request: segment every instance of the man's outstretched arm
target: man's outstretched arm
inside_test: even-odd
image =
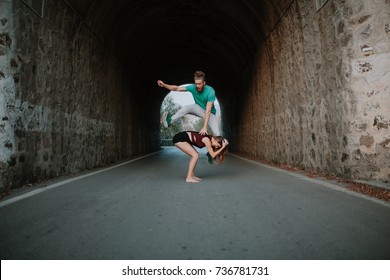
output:
[[[164,82],[160,80],[158,80],[157,83],[159,86],[167,89],[171,91],[186,91],[186,88],[183,86],[172,85],[166,84]]]

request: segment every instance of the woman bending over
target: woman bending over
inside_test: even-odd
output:
[[[188,173],[187,172],[186,182],[194,183],[198,183],[201,179],[195,176],[194,173],[199,155],[199,154],[193,146],[200,148],[206,147],[208,152],[208,156],[215,160],[217,163],[222,163],[225,157],[227,151],[228,141],[220,136],[202,135],[197,132],[191,131],[184,131],[176,134],[173,138],[173,144],[178,148],[191,157],[189,164]]]

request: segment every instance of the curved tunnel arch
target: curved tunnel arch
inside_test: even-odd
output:
[[[171,83],[183,83],[191,81],[194,70],[202,70],[206,72],[209,82],[216,90],[221,104],[228,103],[234,103],[245,94],[243,90],[243,75],[267,33],[291,2],[286,0],[274,1],[174,1],[163,2],[150,0],[138,2],[119,1],[109,4],[99,1],[92,2],[84,0],[83,3],[85,19],[106,44],[123,59],[130,84],[134,92],[138,89],[150,92],[157,99],[149,100],[151,108],[157,111],[162,99],[155,85],[156,79],[163,79]],[[226,104],[227,111],[240,110],[232,105]],[[77,6],[76,1],[69,1],[73,6]],[[230,115],[237,115],[235,111]],[[275,4],[280,9],[275,9]],[[230,125],[233,118],[229,120]]]

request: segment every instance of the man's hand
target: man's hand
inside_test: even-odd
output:
[[[199,132],[199,134],[203,135],[207,135],[208,133],[207,132],[207,128],[202,128]]]
[[[163,82],[164,81],[158,80],[157,82],[158,86],[162,87],[171,91],[186,91],[186,90],[185,86],[170,85]]]

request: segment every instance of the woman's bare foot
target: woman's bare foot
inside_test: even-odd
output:
[[[197,178],[191,177],[193,178],[187,178],[186,181],[188,183],[198,183],[201,181],[196,179]]]
[[[193,174],[190,176],[189,177],[196,180],[201,181],[202,179],[198,177]]]

